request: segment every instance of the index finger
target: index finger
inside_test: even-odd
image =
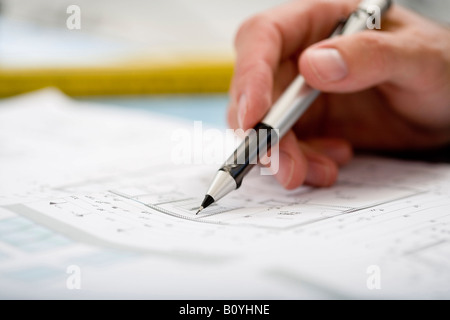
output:
[[[236,128],[240,127],[245,130],[252,127],[262,119],[272,104],[272,90],[274,86],[274,76],[281,61],[299,53],[308,46],[326,37],[339,19],[346,16],[355,9],[358,1],[354,0],[328,1],[322,0],[293,1],[257,15],[249,19],[240,27],[235,38],[236,60],[233,78],[230,89],[230,106],[228,112],[228,120],[231,127]]]

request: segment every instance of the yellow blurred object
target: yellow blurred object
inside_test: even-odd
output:
[[[99,67],[59,68],[4,69],[0,69],[0,97],[10,96],[50,86],[57,87],[67,94],[73,96],[98,95],[133,94],[162,94],[185,93],[222,93],[227,92],[233,71],[233,62],[229,61],[188,62],[184,63],[166,64],[122,65],[114,67],[105,66]]]

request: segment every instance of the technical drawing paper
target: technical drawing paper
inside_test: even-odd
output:
[[[54,91],[47,90],[3,102],[0,108],[0,155],[2,159],[0,193],[0,284],[11,291],[0,292],[1,296],[34,296],[29,287],[50,297],[60,294],[71,298],[74,293],[66,288],[66,267],[72,264],[81,265],[87,289],[76,294],[86,297],[109,297],[114,294],[130,297],[262,298],[423,297],[450,297],[450,166],[371,157],[358,157],[342,170],[336,186],[323,189],[304,187],[291,191],[283,190],[272,177],[259,175],[257,170],[252,171],[240,188],[197,216],[195,212],[212,177],[219,164],[176,165],[169,159],[176,144],[173,133],[177,130],[193,130],[193,124],[145,113],[75,102]],[[173,283],[174,279],[190,288],[183,290]],[[244,291],[238,283],[248,283]]]

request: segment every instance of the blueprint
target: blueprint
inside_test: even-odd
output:
[[[197,124],[140,111],[123,109],[70,100],[57,91],[50,89],[3,101],[0,107],[0,155],[2,160],[0,190],[0,297],[171,298],[450,298],[450,166],[366,156],[359,156],[342,169],[336,186],[320,189],[303,186],[290,192],[281,188],[271,176],[261,176],[256,169],[249,174],[240,188],[199,214],[195,213],[214,174],[220,163],[179,163],[172,156],[180,129],[187,135]],[[72,290],[67,282],[73,265],[81,271],[80,288]],[[228,151],[234,149],[233,140],[220,143]],[[209,137],[203,144],[218,144]]]

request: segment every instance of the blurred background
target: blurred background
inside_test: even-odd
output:
[[[125,1],[97,0],[93,1],[81,0],[0,0],[0,96],[8,96],[50,85],[56,86],[71,96],[100,95],[170,93],[201,93],[226,92],[232,72],[233,60],[233,37],[240,23],[248,16],[283,2],[279,0],[220,1],[216,0],[169,0],[159,1],[131,0]]]
[[[48,86],[55,86],[71,96],[183,93],[223,93],[227,91],[233,68],[233,39],[238,27],[247,17],[286,1],[280,0],[247,0],[243,1],[229,0],[129,0],[125,1],[111,0],[0,0],[0,98]],[[404,0],[399,2],[438,20],[450,21],[449,9],[449,0]]]
[[[227,103],[226,95],[233,70],[233,39],[239,26],[248,16],[287,1],[281,0],[129,0],[125,1],[111,0],[0,0],[0,97],[6,97],[50,86],[56,87],[68,95],[79,98],[159,111],[193,119],[214,121],[220,113],[218,125],[225,126],[224,115]],[[399,2],[436,20],[450,22],[450,0],[404,0]]]

